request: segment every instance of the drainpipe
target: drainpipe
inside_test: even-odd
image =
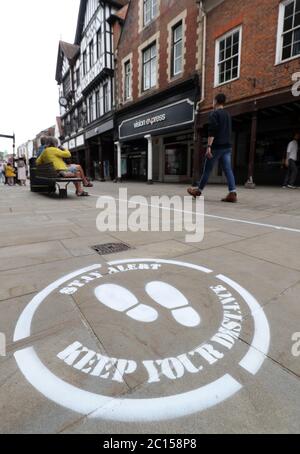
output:
[[[201,88],[200,99],[197,104],[195,126],[195,149],[193,171],[193,185],[196,185],[198,180],[199,180],[204,160],[203,151],[201,144],[202,141],[199,128],[199,124],[200,106],[204,102],[205,98],[205,87],[206,79],[205,75],[206,65],[206,45],[207,39],[206,35],[207,31],[207,15],[205,11],[204,5],[204,1],[202,0],[199,3],[199,15],[201,16],[202,28],[202,39],[201,72]]]
[[[201,85],[201,98],[199,102],[200,105],[205,99],[205,87],[206,79],[205,75],[206,65],[206,53],[207,31],[207,15],[204,8],[204,3],[202,0],[199,5],[200,13],[202,16],[202,22],[203,26],[202,35],[202,65],[201,69],[202,75],[201,73],[202,78]]]

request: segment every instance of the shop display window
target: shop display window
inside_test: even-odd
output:
[[[187,173],[188,144],[175,144],[173,145],[167,145],[165,149],[165,175],[169,175],[173,176],[180,175],[186,175]]]

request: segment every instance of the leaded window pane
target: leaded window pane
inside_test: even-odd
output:
[[[295,56],[300,55],[300,48],[299,44],[300,38],[300,0],[294,0],[284,6],[284,18],[283,22],[282,43],[282,60],[286,60]]]
[[[143,90],[145,91],[155,86],[156,86],[157,76],[157,57],[156,44],[154,44],[154,45],[143,51]]]
[[[238,77],[239,69],[239,61],[240,39],[240,30],[239,30],[225,37],[219,41],[219,60],[218,65],[219,71],[219,75],[218,79],[220,84],[229,81]]]

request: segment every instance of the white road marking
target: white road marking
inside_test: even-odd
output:
[[[197,270],[206,274],[210,274],[214,272],[213,271],[207,268],[202,266],[189,263],[172,260],[162,259],[143,259],[137,258],[139,259],[118,260],[109,262],[108,265],[111,266],[129,263],[134,263],[139,262],[165,264],[169,265],[169,264],[177,266],[184,266],[188,268]]]
[[[229,222],[238,223],[255,226],[268,228],[274,230],[291,232],[300,234],[300,229],[290,228],[285,226],[281,226],[270,224],[262,223],[235,218],[225,217],[216,215],[204,214],[204,217],[208,218],[221,220]],[[159,205],[147,204],[139,203],[140,206],[142,206],[154,208],[158,208],[162,210],[172,211],[177,212],[188,214],[195,214],[194,212],[183,210],[176,209]],[[113,196],[106,196],[94,194],[90,193],[90,196],[95,197],[100,197],[112,200],[112,199],[123,203],[128,202],[128,205],[132,204],[132,202],[112,197]],[[200,214],[197,215],[200,216]]]

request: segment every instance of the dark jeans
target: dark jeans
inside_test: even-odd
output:
[[[284,186],[291,185],[289,186],[293,186],[295,185],[298,173],[298,170],[296,162],[292,159],[289,159],[289,163],[284,183]]]
[[[220,160],[221,162],[222,168],[225,174],[228,184],[229,192],[236,192],[236,187],[235,178],[232,169],[231,161],[232,153],[232,148],[228,148],[224,149],[219,149],[213,150],[213,159],[206,159],[205,163],[204,172],[201,179],[199,183],[199,188],[201,192],[203,191],[208,182],[211,173],[216,163]]]

